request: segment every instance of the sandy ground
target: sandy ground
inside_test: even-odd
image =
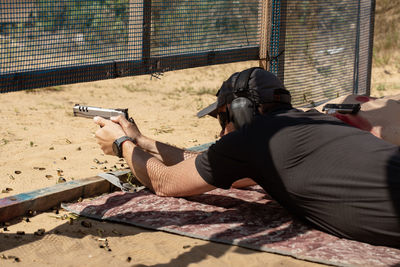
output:
[[[112,108],[128,108],[144,135],[181,147],[190,147],[213,141],[217,138],[220,129],[217,121],[210,118],[197,119],[196,112],[216,99],[214,95],[221,83],[233,73],[258,64],[257,61],[184,70],[166,73],[159,79],[144,76],[54,87],[37,90],[0,94],[0,198],[57,184],[61,176],[67,181],[94,176],[103,171],[123,167],[116,157],[105,156],[96,144],[94,136],[97,126],[89,119],[73,117],[72,108],[75,103]],[[18,266],[163,266],[312,266],[317,264],[296,260],[288,257],[261,252],[159,232],[150,231],[126,225],[101,222],[82,218],[74,220],[63,219],[69,215],[62,211],[58,214],[51,211],[31,217],[28,222],[22,218],[10,222],[6,229],[0,229],[0,266],[14,266],[18,260]],[[396,66],[373,68],[372,95],[377,97],[400,93],[400,69]],[[46,233],[40,237],[33,233],[42,227]],[[81,225],[83,220],[92,223],[90,229]],[[24,231],[26,235],[18,235],[17,231]],[[108,247],[103,244],[107,238]]]

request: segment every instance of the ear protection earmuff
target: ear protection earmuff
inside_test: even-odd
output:
[[[258,114],[258,108],[259,104],[255,93],[249,90],[249,83],[250,77],[254,70],[259,68],[255,67],[253,68],[247,69],[239,73],[234,85],[233,93],[233,99],[229,108],[227,109],[229,120],[233,122],[236,130],[242,127],[247,124],[250,124],[253,120],[256,114]]]

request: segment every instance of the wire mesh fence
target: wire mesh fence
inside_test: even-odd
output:
[[[370,58],[372,50],[371,34],[372,30],[373,3],[369,1],[343,1],[332,0],[320,1],[315,0],[311,1],[280,1],[281,24],[279,41],[280,47],[284,52],[280,58],[279,66],[275,68],[279,76],[284,79],[286,86],[290,89],[295,103],[313,104],[342,95],[352,93],[369,94],[369,86],[367,82],[370,78]]]
[[[282,78],[293,95],[295,104],[314,103],[346,93],[368,93],[372,44],[374,0],[356,0],[327,1],[307,0],[298,1],[276,0],[43,0],[0,0],[0,92],[5,92],[72,83],[144,74],[157,75],[165,71],[209,65],[259,59],[263,53],[268,55],[269,69]],[[265,47],[266,51],[260,51],[260,47]]]

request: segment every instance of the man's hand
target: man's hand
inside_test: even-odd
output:
[[[96,131],[95,136],[97,138],[97,142],[100,146],[104,153],[108,155],[115,155],[112,148],[112,145],[115,140],[123,136],[127,135],[119,124],[103,118],[99,117],[94,117],[94,122],[101,127],[101,128]]]
[[[136,124],[133,122],[128,121],[126,118],[120,115],[120,116],[110,118],[112,122],[117,123],[121,126],[126,135],[130,137],[138,143],[141,138],[142,137],[143,137]]]

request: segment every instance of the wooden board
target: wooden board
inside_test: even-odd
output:
[[[261,2],[262,8],[260,9],[261,11],[260,18],[261,16],[261,27],[259,45],[260,43],[259,58],[259,66],[265,70],[269,70],[268,51],[269,47],[270,25],[270,0],[262,0]]]
[[[114,191],[116,188],[107,181],[100,177],[97,176],[58,184],[57,185],[40,189],[7,197],[0,199],[0,222],[5,222],[18,216],[28,215],[30,211],[44,211],[60,205],[61,202],[72,201],[81,198],[95,196],[104,193]],[[128,171],[113,172],[112,174],[122,178],[127,175]]]

